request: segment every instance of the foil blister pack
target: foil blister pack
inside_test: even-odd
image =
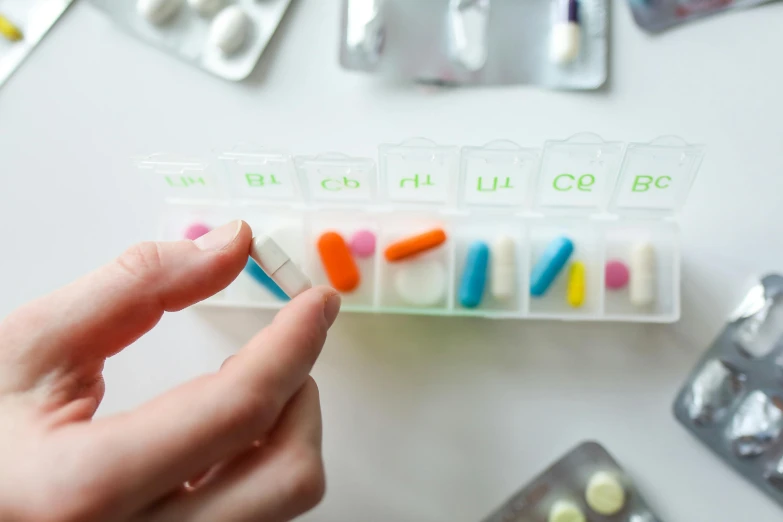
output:
[[[91,0],[93,4],[102,10],[122,29],[141,40],[181,59],[227,80],[238,81],[245,79],[252,71],[263,53],[286,12],[291,0],[164,0],[139,0],[135,1]]]
[[[630,4],[634,18],[637,24],[646,31],[654,33],[661,32],[670,28],[701,19],[727,10],[747,8],[771,1],[769,0],[630,0]]]
[[[429,0],[343,0],[340,61],[343,68],[421,82],[452,85],[532,84],[562,89],[596,89],[606,81],[608,66],[608,0]]]
[[[674,415],[693,435],[737,471],[778,502],[783,505],[783,275],[773,274],[764,277],[751,289],[726,326],[693,371],[678,395],[674,404]]]
[[[604,447],[595,442],[589,441],[581,444],[566,454],[519,491],[497,510],[481,522],[661,522],[643,498],[630,477]]]

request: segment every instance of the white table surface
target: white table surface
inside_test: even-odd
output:
[[[600,92],[568,93],[521,88],[427,92],[412,86],[391,85],[340,70],[336,62],[338,1],[297,1],[257,71],[244,85],[223,82],[119,33],[92,7],[79,1],[0,93],[0,199],[2,251],[0,315],[110,260],[131,243],[155,235],[158,206],[129,166],[130,156],[163,150],[200,153],[250,140],[306,153],[333,150],[374,155],[376,144],[421,135],[443,143],[480,144],[499,137],[530,145],[589,129],[609,138],[638,142],[671,133],[710,147],[683,214],[683,319],[677,324],[664,326],[500,321],[345,314],[337,321],[314,373],[322,392],[328,489],[324,502],[304,520],[476,521],[495,508],[526,481],[582,439],[602,441],[636,479],[646,497],[665,521],[780,521],[783,511],[693,440],[671,417],[671,402],[686,373],[717,332],[755,274],[782,267],[783,244],[778,216],[783,192],[783,67],[783,3],[715,18],[654,38],[635,27],[625,2],[613,2],[611,84]],[[270,312],[200,310],[167,315],[154,331],[106,364],[107,393],[100,415],[127,409],[202,372],[211,371],[272,318]]]

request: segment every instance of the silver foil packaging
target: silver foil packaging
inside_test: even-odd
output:
[[[340,63],[346,69],[372,73],[391,78],[446,85],[481,85],[532,84],[561,89],[596,89],[606,81],[608,72],[608,0],[427,0],[343,0],[340,51]]]
[[[634,18],[638,26],[651,33],[661,32],[670,28],[710,16],[728,10],[747,8],[764,3],[771,0],[629,0]]]
[[[629,476],[609,453],[598,443],[590,441],[581,444],[567,453],[519,491],[498,509],[481,522],[519,522],[538,521],[557,522],[574,521],[631,522],[661,522],[645,501]]]
[[[674,413],[679,422],[700,441],[737,471],[779,503],[783,505],[783,275],[773,274],[764,277],[752,288],[718,337],[691,373],[675,400]]]

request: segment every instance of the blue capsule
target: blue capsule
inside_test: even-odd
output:
[[[531,295],[535,297],[543,296],[547,291],[560,272],[565,266],[572,254],[574,249],[573,241],[565,237],[558,237],[551,242],[544,251],[535,265],[531,273],[530,290]]]
[[[264,287],[277,298],[283,301],[289,301],[290,299],[283,291],[264,271],[252,258],[249,258],[245,268],[245,270],[253,279]]]
[[[470,245],[466,258],[465,265],[459,290],[459,301],[462,306],[468,308],[473,308],[479,305],[482,299],[486,282],[489,259],[489,248],[487,244],[481,241],[477,241]]]

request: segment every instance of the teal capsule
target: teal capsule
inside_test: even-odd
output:
[[[487,278],[487,272],[489,261],[489,247],[484,241],[476,241],[470,245],[467,254],[458,295],[460,304],[464,307],[469,308],[473,308],[478,306],[482,300]]]
[[[290,299],[285,293],[264,271],[252,258],[249,258],[245,268],[245,271],[257,282],[266,288],[271,293],[281,301],[289,301]]]
[[[574,246],[572,241],[565,237],[558,237],[552,241],[541,255],[533,269],[531,274],[530,287],[530,292],[532,296],[539,297],[544,295],[568,261],[574,250]]]

